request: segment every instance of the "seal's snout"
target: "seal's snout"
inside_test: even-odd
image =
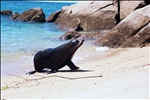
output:
[[[83,44],[84,40],[84,38],[83,37],[79,37],[73,40],[72,41],[73,44],[77,44],[81,46]]]
[[[76,40],[72,40],[72,43],[79,43],[79,41],[75,39]]]
[[[84,38],[82,37],[77,38],[77,40],[81,43],[82,45],[84,41]]]

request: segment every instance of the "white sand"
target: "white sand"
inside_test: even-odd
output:
[[[150,61],[149,59],[150,55],[150,51],[148,46],[143,48],[121,49],[117,49],[109,51],[108,55],[103,55],[99,50],[88,53],[88,56],[84,56],[84,58],[79,61],[75,62],[81,69],[76,72],[70,72],[68,67],[65,67],[57,73],[46,75],[41,73],[37,73],[33,75],[26,75],[19,77],[14,76],[6,77],[1,78],[2,83],[1,88],[6,87],[6,83],[9,88],[2,90],[1,89],[2,99],[104,99],[129,99],[127,98],[134,99],[149,99],[149,73]]]

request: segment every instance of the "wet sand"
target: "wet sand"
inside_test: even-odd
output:
[[[42,73],[37,73],[33,75],[18,75],[14,76],[12,75],[5,77],[1,77],[2,84],[1,85],[1,93],[2,99],[129,99],[149,99],[149,75],[150,59],[149,61],[150,53],[150,47],[145,47],[143,48],[122,48],[116,49],[106,50],[106,52],[99,51],[99,49],[95,50],[88,51],[83,53],[77,52],[73,60],[77,59],[76,56],[80,57],[82,55],[83,59],[79,59],[75,61],[75,65],[80,66],[80,70],[74,72],[70,71],[68,67],[62,68],[59,72],[52,74],[47,75]],[[24,70],[24,73],[28,70]]]

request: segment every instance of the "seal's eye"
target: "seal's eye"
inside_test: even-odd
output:
[[[80,41],[76,40],[72,40],[73,43],[78,43]]]
[[[76,42],[76,40],[72,40],[72,42]]]

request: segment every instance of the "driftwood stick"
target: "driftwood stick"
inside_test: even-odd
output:
[[[62,76],[58,76],[56,75],[51,77],[57,77],[67,79],[72,80],[79,79],[92,78],[96,78],[101,77],[103,76],[91,76],[79,77],[71,78]]]
[[[28,72],[23,69],[19,67],[23,72],[27,73]]]
[[[44,76],[37,75],[35,76],[40,76],[42,78],[33,79],[29,79],[16,75],[9,74],[7,75],[14,76],[15,76],[23,79],[27,81],[35,80],[39,80],[47,78],[54,77],[62,78],[72,80],[79,79],[92,78],[97,78],[102,77],[102,75],[92,76],[78,77],[73,78],[67,77],[57,75],[42,77]]]
[[[85,79],[85,78],[99,78],[99,77],[102,77],[102,75],[99,75],[99,76],[74,77],[76,78],[64,77],[65,76],[53,75],[53,76],[47,76],[47,77],[40,76],[41,78],[39,78],[34,80],[41,80],[41,79],[50,78],[50,77],[58,77],[58,78],[64,78],[64,79],[75,80],[75,79]],[[38,75],[39,76],[39,75]]]
[[[104,77],[101,75],[89,76],[81,77],[77,77],[73,78],[62,76],[57,75],[49,76],[43,77],[45,76],[35,75],[41,77],[41,78],[34,79],[30,79],[26,78],[16,75],[9,74],[7,75],[18,77],[25,80],[26,81],[18,82],[15,81],[13,82],[17,84],[13,84],[16,86],[10,86],[12,87],[19,88],[19,86],[20,86],[27,83],[34,81],[38,82],[36,83],[41,83],[37,81],[40,80],[52,77],[61,78],[71,80],[81,79],[90,78],[95,78]]]
[[[7,75],[14,76],[15,76],[23,79],[27,81],[29,80],[25,78],[18,75],[9,74]]]

